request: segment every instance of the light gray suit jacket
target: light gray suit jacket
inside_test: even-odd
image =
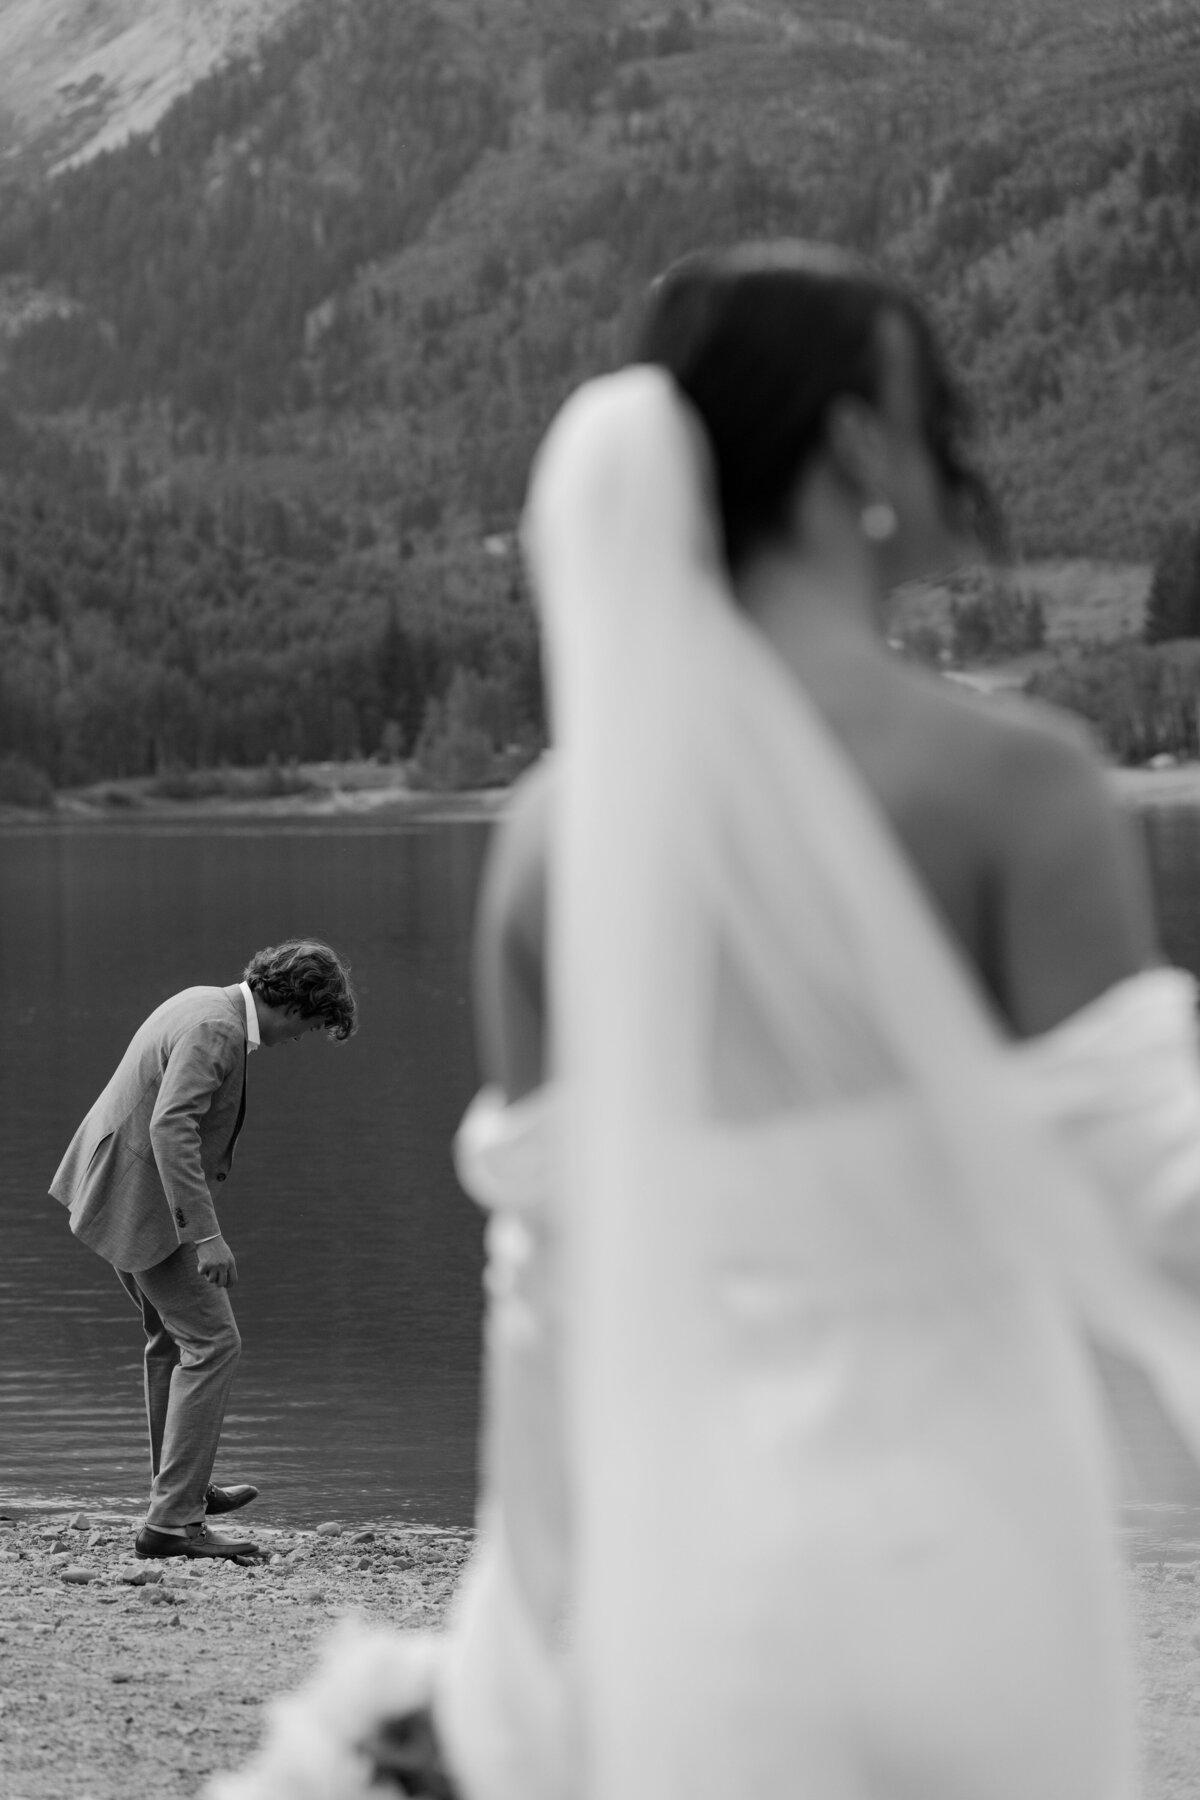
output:
[[[226,1179],[244,1115],[247,1036],[244,996],[237,984],[229,987],[192,987],[165,1001],[138,1029],[112,1078],[79,1127],[52,1181],[50,1193],[70,1209],[71,1231],[120,1270],[139,1270],[161,1262],[183,1244],[220,1232],[209,1184]]]

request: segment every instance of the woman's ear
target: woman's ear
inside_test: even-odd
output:
[[[843,395],[834,400],[828,410],[824,434],[828,463],[856,505],[865,506],[888,498],[889,457],[886,425],[879,412],[868,402],[855,396]]]

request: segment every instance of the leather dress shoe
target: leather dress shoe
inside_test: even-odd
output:
[[[212,1483],[206,1490],[206,1514],[213,1515],[227,1513],[241,1508],[253,1501],[257,1497],[259,1490],[254,1484],[245,1483],[223,1488]]]
[[[253,1541],[224,1539],[210,1532],[206,1524],[202,1522],[188,1526],[182,1536],[158,1530],[147,1525],[138,1532],[135,1542],[135,1555],[140,1558],[255,1558],[262,1554]]]

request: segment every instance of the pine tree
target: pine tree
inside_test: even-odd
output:
[[[1187,198],[1193,200],[1200,197],[1200,108],[1188,106],[1180,116],[1175,150],[1174,169],[1178,185]]]
[[[1157,150],[1152,146],[1148,146],[1143,153],[1139,169],[1139,194],[1142,201],[1149,201],[1158,197],[1164,192],[1166,185],[1166,176]]]
[[[1200,636],[1200,526],[1179,523],[1169,531],[1155,565],[1147,600],[1143,635],[1145,642],[1152,644],[1172,639]]]

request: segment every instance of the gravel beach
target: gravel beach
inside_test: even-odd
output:
[[[1193,1800],[1200,1791],[1200,1564],[1160,1562],[1138,1563],[1131,1571],[1140,1695],[1145,1786],[1142,1800]]]
[[[135,1519],[110,1513],[17,1513],[0,1518],[0,1793],[4,1800],[193,1800],[210,1774],[241,1765],[259,1740],[261,1702],[295,1685],[310,1671],[318,1643],[345,1613],[401,1626],[435,1626],[443,1617],[470,1547],[470,1533],[388,1525],[344,1527],[334,1520],[314,1530],[252,1530],[271,1560],[251,1566],[222,1562],[136,1562],[131,1554]],[[1145,1800],[1192,1800],[1200,1788],[1200,1564],[1162,1559],[1131,1566],[1146,1773]]]
[[[0,1520],[0,1795],[5,1800],[192,1800],[210,1774],[239,1766],[259,1741],[261,1702],[297,1684],[311,1669],[317,1645],[338,1618],[348,1613],[397,1626],[429,1627],[440,1622],[470,1548],[470,1534],[408,1527],[325,1524],[316,1530],[273,1530],[244,1519],[217,1521],[226,1536],[251,1535],[271,1559],[254,1565],[196,1560],[136,1561],[132,1551],[136,1519],[108,1513],[23,1514],[11,1506]]]

